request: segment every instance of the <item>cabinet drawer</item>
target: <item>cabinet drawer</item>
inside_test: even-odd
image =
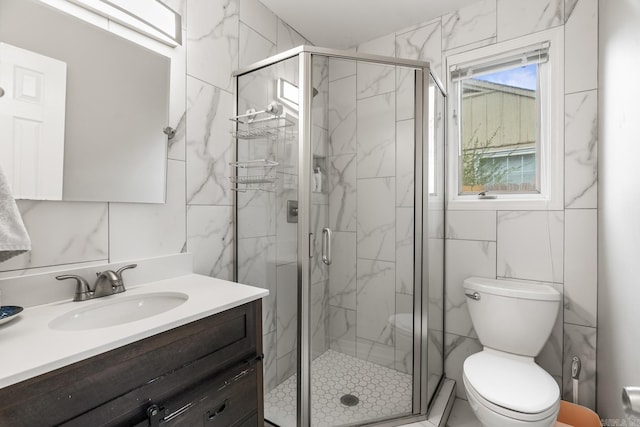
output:
[[[212,420],[204,425],[215,427],[218,420],[236,419],[236,411],[241,410],[240,418],[257,409],[261,397],[258,393],[262,390],[259,374],[262,370],[262,363],[258,357],[219,373],[203,378],[199,371],[203,369],[202,363],[194,364],[162,377],[151,383],[116,398],[61,425],[61,427],[113,427],[186,426],[203,426],[203,418]],[[194,380],[194,375],[198,375],[199,380]],[[225,427],[232,425],[224,423]]]
[[[108,409],[106,418],[93,420],[87,426],[112,425],[114,419],[125,419],[148,405],[148,398],[165,398],[219,374],[243,361],[251,360],[261,353],[260,312],[260,302],[253,302],[145,339],[0,390],[0,425],[9,425],[13,427],[41,425],[59,425],[84,414],[89,414],[104,404],[101,410]],[[135,397],[121,406],[105,405],[126,396]],[[135,396],[138,390],[153,391],[146,395]]]
[[[205,427],[227,427],[239,425],[246,419],[248,414],[255,414],[258,408],[257,377],[256,366],[262,369],[261,364],[252,367],[242,378],[235,380],[231,376],[226,379],[232,382],[225,387],[224,383],[213,381],[198,388],[191,393],[194,398],[186,402],[183,397],[168,407],[172,409],[165,409],[165,413],[171,410],[178,410],[189,404],[194,405],[187,410],[193,412],[193,416],[178,415],[164,424],[168,427],[189,427],[201,425]],[[237,376],[243,373],[236,373]]]

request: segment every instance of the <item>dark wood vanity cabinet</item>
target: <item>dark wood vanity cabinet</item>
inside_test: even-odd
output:
[[[121,426],[250,427],[263,425],[261,302],[258,300],[133,343],[2,389],[0,389],[0,426]]]

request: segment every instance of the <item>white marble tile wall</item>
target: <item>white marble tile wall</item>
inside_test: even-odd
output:
[[[329,345],[330,349],[356,357],[356,311],[330,305],[329,308]]]
[[[470,355],[476,353],[482,350],[482,346],[479,340],[458,335],[445,333],[445,342],[444,346],[445,352],[445,373],[447,377],[456,381],[456,395],[461,398],[466,399],[466,394],[463,383],[463,361]]]
[[[358,214],[357,223],[357,246],[358,258],[391,261],[395,261],[395,201],[395,178],[372,178],[358,180],[357,203]]]
[[[240,50],[239,67],[242,68],[255,62],[273,55],[276,51],[276,44],[263,36],[261,34],[242,22],[240,22],[239,37],[241,45],[240,46]]]
[[[357,70],[357,87],[358,99],[361,99],[385,93],[391,93],[395,92],[395,67],[363,62],[357,62],[356,66]],[[395,57],[395,40],[394,33],[365,43],[358,46],[357,51],[363,53],[375,54]]]
[[[297,289],[297,263],[278,266],[276,271],[277,289],[276,293],[277,297],[276,334],[277,339],[276,346],[276,351],[278,355],[284,355],[295,350],[297,342],[297,300],[298,296]]]
[[[563,283],[563,235],[564,211],[499,211],[497,222],[497,276],[502,277],[560,283]]]
[[[595,410],[596,405],[596,351],[597,329],[593,327],[582,326],[565,323],[564,328],[564,341],[563,380],[563,399],[571,401],[572,397],[571,366],[573,356],[578,356],[581,360],[582,366],[579,383],[578,398],[578,403]]]
[[[220,2],[212,2],[205,0],[187,0],[187,74],[201,80],[222,90],[231,91],[233,87],[232,72],[238,67],[239,49],[239,0],[227,0]]]
[[[230,133],[232,129],[228,111],[233,111],[234,99],[232,93],[204,82],[191,76],[187,76],[187,123],[186,128],[187,166],[187,205],[232,205],[233,198],[226,172],[229,168],[229,163],[233,157],[232,148],[233,140]]]
[[[519,211],[447,211],[446,244],[446,369],[449,376],[460,379],[461,364],[465,357],[481,348],[471,324],[461,286],[463,278],[475,275],[545,281],[563,292],[564,303],[550,339],[537,361],[567,388],[567,370],[570,363],[570,350],[582,353],[595,370],[589,347],[572,344],[584,337],[595,346],[597,271],[596,255],[597,241],[597,97],[597,42],[598,0],[481,0],[460,10],[395,33],[395,54],[399,57],[430,60],[433,69],[444,74],[442,67],[448,55],[474,49],[555,27],[563,27],[565,35],[565,210],[539,212]],[[412,88],[405,87],[410,79],[408,74],[396,69],[398,92],[396,98],[396,121],[413,118]],[[586,374],[583,387],[585,403],[592,404],[595,388],[594,377]],[[389,35],[362,45],[373,53],[383,53]],[[349,69],[342,64],[335,63],[335,79],[348,75]],[[402,153],[396,152],[396,166],[398,170],[407,162]],[[397,197],[402,205],[401,178],[397,175]],[[401,124],[396,134],[398,144],[403,143]],[[459,396],[463,396],[463,387],[457,387]],[[357,83],[358,92],[363,90],[363,84]]]
[[[329,328],[328,281],[326,280],[313,284],[311,287],[311,347],[311,352],[313,359],[319,356],[329,349]]]
[[[447,50],[469,44],[477,41],[491,38],[496,36],[497,29],[496,8],[496,0],[482,0],[471,5],[452,13],[442,16],[442,46],[443,50]]]
[[[396,205],[406,207],[414,207],[414,171],[415,153],[414,134],[415,124],[413,119],[409,119],[396,122],[396,139],[395,156],[396,166],[395,170],[396,174]]]
[[[331,155],[356,154],[356,84],[355,67],[353,68],[354,74],[331,81],[329,85],[329,96],[330,102],[328,112],[328,122],[330,137],[330,142],[329,147]],[[329,72],[330,79],[337,67],[332,65]],[[332,60],[330,64],[334,64],[338,61]],[[341,64],[347,61],[340,61]]]
[[[155,256],[174,254],[182,252],[185,244],[185,227],[186,223],[185,200],[185,162],[171,159],[168,161],[167,178],[167,192],[165,204],[112,203],[109,207],[109,225],[110,261],[116,261]],[[166,226],[170,224],[176,224],[170,228]],[[164,229],[162,233],[157,232]]]
[[[356,265],[357,260],[356,241],[356,233],[352,232],[348,232],[334,231],[333,239],[333,243],[335,250],[335,256],[330,267],[329,276],[329,304],[335,307],[352,310],[356,310]]]
[[[408,84],[411,73],[406,73],[401,79],[399,68],[336,60],[329,62],[329,105],[328,128],[330,140],[329,175],[330,186],[329,205],[330,223],[335,232],[334,259],[329,275],[329,348],[408,373],[412,368],[412,342],[410,337],[400,333],[391,325],[391,316],[400,313],[411,315],[413,298],[414,200],[413,183],[414,155],[413,84]],[[357,51],[392,56],[402,50],[419,59],[440,58],[440,22],[403,31],[400,37],[392,34],[358,46]],[[418,46],[413,46],[423,33],[434,38]],[[403,106],[395,105],[404,93]]]
[[[357,159],[358,163],[357,172],[357,178],[390,177],[395,175],[395,93],[391,92],[385,94],[377,95],[357,100]]]
[[[395,313],[395,288],[390,286],[395,277],[395,263],[382,261],[359,259],[357,265],[357,299],[358,303],[356,317],[356,329],[357,337],[370,341],[390,345],[392,344],[392,328],[389,322],[389,317]]]
[[[414,291],[413,287],[414,281],[414,271],[413,267],[414,261],[414,209],[405,207],[397,207],[395,212],[396,224],[396,243],[395,247],[396,255],[396,266],[395,287],[397,294],[413,295]]]
[[[474,276],[485,277],[496,277],[496,243],[488,241],[478,241],[447,239],[446,244],[445,270],[447,274],[445,280],[445,324],[447,333],[473,338],[477,338],[471,322],[464,293],[463,284],[464,279]]]
[[[587,90],[597,89],[598,85],[598,0],[565,0],[565,93],[574,93]]]
[[[520,0],[497,0],[497,35],[498,41],[502,41],[555,27],[564,24],[564,0],[548,0],[542,1]]]
[[[413,328],[408,329],[396,326],[393,331],[393,340],[395,355],[395,369],[401,372],[408,373],[412,373],[413,369]],[[411,319],[413,317],[414,301],[412,295],[402,294],[396,294],[395,309],[395,313],[407,316]]]
[[[565,207],[569,209],[578,208],[583,208],[593,209],[597,208],[597,142],[598,129],[597,106],[597,90],[590,90],[566,95],[565,100]]]
[[[442,24],[440,19],[434,21],[402,33],[397,32],[395,37],[396,49],[396,56],[400,58],[420,60],[429,62],[432,70],[438,75],[442,75],[441,61],[442,57]]]
[[[3,271],[18,270],[98,260],[108,260],[109,256],[108,225],[108,203],[53,202],[19,200],[18,207],[32,242],[32,250],[9,260],[0,265]]]
[[[194,254],[194,272],[214,277],[229,279],[233,277],[232,262],[233,229],[232,218],[232,206],[201,205],[189,205],[187,209],[187,249]]]
[[[565,237],[566,241],[565,254],[564,301],[564,322],[578,325],[596,327],[597,323],[597,209],[566,209],[565,214]]]

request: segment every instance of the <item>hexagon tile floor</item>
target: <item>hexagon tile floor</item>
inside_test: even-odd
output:
[[[312,427],[328,427],[352,424],[362,421],[409,413],[412,408],[412,376],[407,374],[347,355],[329,349],[312,362]],[[280,427],[294,427],[296,423],[296,375],[293,375],[275,388],[265,396],[265,418]],[[346,394],[352,394],[360,400],[356,406],[344,406],[339,399]]]

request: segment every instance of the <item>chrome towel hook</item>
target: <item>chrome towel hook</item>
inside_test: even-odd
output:
[[[174,137],[176,133],[176,129],[168,126],[163,129],[163,133],[165,133],[168,137],[169,140],[173,138]]]

